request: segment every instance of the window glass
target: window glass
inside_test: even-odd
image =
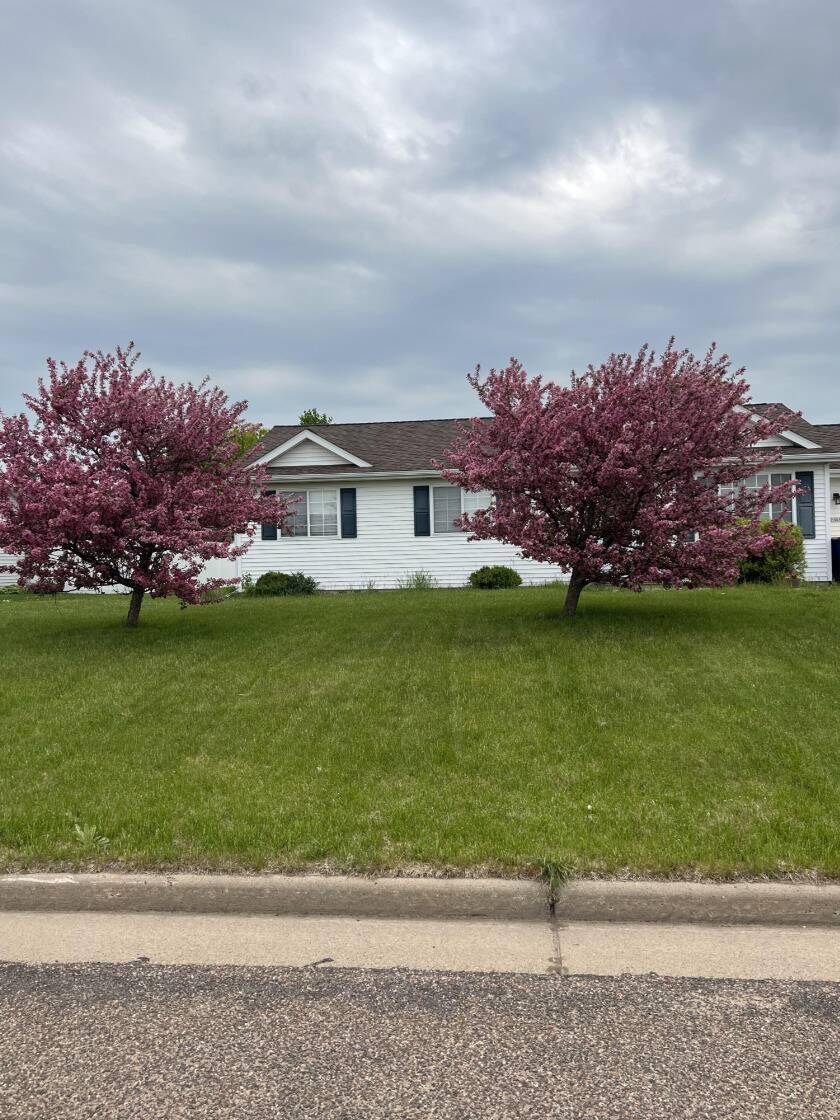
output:
[[[792,476],[790,472],[775,472],[756,474],[746,477],[740,486],[727,485],[719,487],[721,494],[732,495],[742,487],[747,490],[755,490],[764,486],[778,486],[790,480]],[[768,504],[762,512],[762,516],[791,521],[793,520],[793,509],[790,501]]]
[[[458,487],[450,486],[434,486],[433,491],[434,515],[434,534],[460,531],[453,523],[461,514],[461,492]]]
[[[338,513],[337,490],[310,490],[309,495],[309,527],[311,536],[338,536]]]
[[[490,491],[484,490],[476,492],[463,491],[463,513],[473,513],[479,509],[487,509],[492,503],[492,495]]]
[[[291,515],[283,530],[283,535],[292,536],[308,536],[307,519],[307,495],[305,491],[285,491],[283,492],[290,500],[290,511]]]
[[[781,519],[789,522],[792,521],[792,512],[790,500],[773,503],[771,507],[771,516],[775,519]],[[773,487],[778,486],[790,481],[791,476],[789,472],[782,473],[773,473],[771,476],[771,483]]]

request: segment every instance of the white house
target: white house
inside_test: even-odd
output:
[[[268,570],[302,570],[326,589],[394,588],[417,571],[429,572],[440,585],[463,585],[472,571],[485,564],[505,564],[515,568],[527,583],[554,581],[563,575],[556,567],[521,558],[514,547],[493,541],[472,541],[452,524],[461,513],[489,503],[490,495],[467,493],[442,481],[432,462],[441,459],[456,435],[456,419],[342,424],[315,427],[277,426],[264,439],[259,460],[267,468],[271,488],[301,496],[295,508],[293,533],[279,532],[274,526],[262,525],[248,553],[238,563],[237,575],[256,577]]]
[[[313,427],[275,426],[262,443],[257,461],[266,467],[272,489],[298,495],[293,532],[279,532],[275,526],[262,525],[249,552],[237,564],[236,575],[256,577],[269,570],[302,570],[327,589],[394,588],[416,571],[427,571],[442,585],[463,585],[471,572],[483,564],[506,564],[516,569],[527,584],[564,578],[558,568],[522,558],[513,546],[493,541],[472,541],[452,523],[463,512],[488,503],[490,495],[467,493],[444,482],[432,463],[443,459],[456,434],[457,419],[343,424]],[[772,442],[781,446],[782,460],[772,468],[772,482],[795,476],[803,490],[789,511],[772,510],[796,521],[804,531],[808,580],[831,580],[831,535],[840,536],[840,424],[815,426],[791,415],[790,428]],[[757,413],[772,406],[755,405]],[[765,483],[762,475],[753,484]]]
[[[496,541],[472,541],[452,523],[461,513],[489,502],[489,494],[469,494],[444,482],[432,463],[443,459],[456,434],[457,419],[341,424],[313,427],[275,426],[262,443],[258,460],[266,466],[272,489],[299,494],[293,533],[278,532],[276,526],[262,525],[248,553],[235,563],[216,560],[207,565],[207,577],[258,576],[269,570],[302,571],[315,578],[324,589],[393,588],[419,570],[429,572],[440,585],[463,585],[472,571],[485,564],[506,564],[516,569],[527,584],[564,578],[559,568],[522,558],[514,547]],[[840,552],[840,424],[813,425],[791,414],[789,429],[772,442],[781,448],[782,460],[772,468],[772,482],[795,476],[804,492],[784,515],[796,521],[804,531],[808,580],[827,581],[832,578],[831,546],[833,536]],[[0,573],[0,584],[15,582],[14,574]],[[754,405],[756,412],[785,406]],[[0,564],[12,560],[0,554]]]

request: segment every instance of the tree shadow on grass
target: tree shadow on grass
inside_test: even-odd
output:
[[[560,596],[554,608],[533,611],[532,618],[543,630],[549,628],[569,639],[599,636],[612,639],[657,636],[663,639],[670,637],[728,637],[777,630],[779,625],[791,622],[796,615],[793,589],[767,589],[764,594],[753,594],[750,589],[646,590],[635,592],[610,588],[587,588],[582,594],[576,617],[568,618],[563,614],[563,600]]]
[[[214,647],[217,654],[227,645],[232,658],[249,652],[262,657],[282,639],[284,644],[302,641],[321,658],[351,645],[360,656],[387,641],[394,655],[428,649],[436,643],[447,649],[483,646],[514,647],[532,635],[568,643],[591,640],[625,641],[758,638],[781,628],[812,634],[815,615],[824,616],[827,603],[840,600],[840,595],[827,595],[825,589],[738,588],[671,591],[653,588],[637,593],[603,586],[584,590],[576,618],[563,616],[565,586],[519,589],[514,592],[451,595],[447,590],[414,595],[423,608],[417,612],[420,631],[401,609],[396,622],[389,610],[370,608],[389,604],[389,597],[359,598],[364,611],[347,611],[348,600],[321,597],[296,603],[294,609],[241,610],[253,601],[236,599],[179,610],[176,602],[151,600],[144,604],[136,630],[125,626],[128,596],[74,596],[43,602],[42,610],[30,613],[25,604],[8,608],[22,613],[3,638],[31,650],[57,642],[73,651],[101,643],[116,653]],[[445,610],[435,610],[437,595],[446,596]],[[337,616],[330,608],[334,602],[343,606]],[[359,643],[359,626],[365,638]]]

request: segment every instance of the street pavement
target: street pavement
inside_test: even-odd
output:
[[[114,964],[0,964],[0,1117],[4,1120],[239,1118],[500,1118],[624,1118],[840,1120],[840,984],[812,981],[667,978],[654,975],[606,977],[346,968],[165,965],[139,962]]]

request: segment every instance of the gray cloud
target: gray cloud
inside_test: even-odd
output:
[[[757,399],[785,399],[815,420],[840,420],[838,295],[840,283],[840,95],[834,52],[840,33],[840,8],[830,1],[736,0],[703,4],[475,0],[225,4],[214,0],[130,4],[121,0],[12,0],[0,9],[5,64],[0,88],[0,408],[14,409],[50,354],[67,359],[135,337],[152,367],[180,379],[210,375],[265,421],[287,421],[312,403],[345,420],[467,414],[475,407],[462,375],[476,363],[499,365],[513,352],[533,371],[559,378],[615,350],[663,343],[670,334],[697,350],[715,338],[749,373]]]

